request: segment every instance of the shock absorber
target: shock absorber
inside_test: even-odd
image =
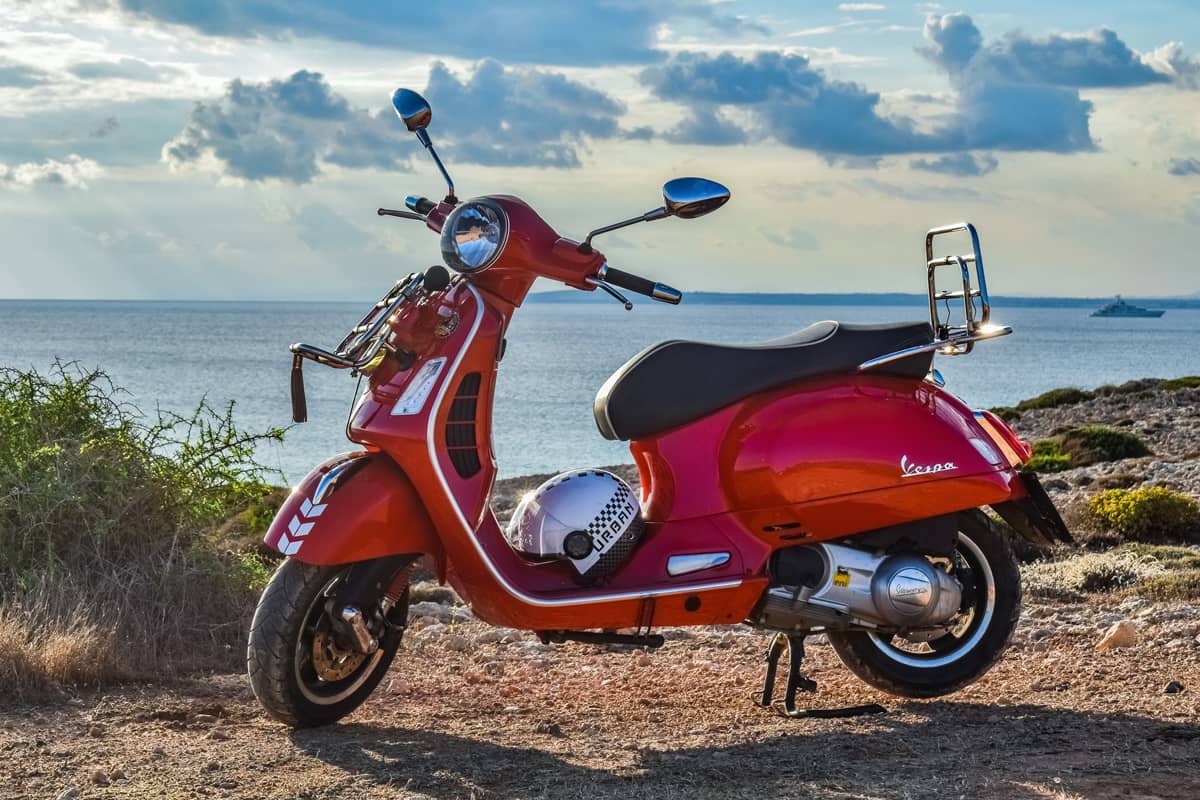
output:
[[[404,596],[408,588],[415,563],[410,563],[393,576],[380,601],[380,610],[384,624],[395,627],[405,627],[407,621],[404,617],[398,621],[393,621],[390,617],[392,611]],[[403,611],[407,612],[407,603]]]

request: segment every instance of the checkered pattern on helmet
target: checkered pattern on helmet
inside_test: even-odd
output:
[[[640,517],[635,515],[630,521],[626,529],[580,578],[590,581],[607,576],[626,560],[642,536],[644,524]],[[632,506],[636,509],[637,503],[631,502],[633,494],[626,483],[607,473],[600,473],[612,478],[615,484],[614,493],[587,527],[587,531],[595,542],[597,535],[604,531],[620,512]]]
[[[639,517],[635,517],[629,527],[596,562],[592,567],[580,576],[582,580],[591,581],[607,576],[617,569],[630,555],[640,539],[644,530],[644,521]]]
[[[618,512],[632,505],[629,501],[631,493],[628,487],[622,483],[617,483],[614,493],[589,524],[586,531],[595,539],[597,535],[607,528],[610,522],[617,517]]]

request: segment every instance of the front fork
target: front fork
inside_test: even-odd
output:
[[[344,649],[366,654],[374,653],[387,629],[406,626],[407,604],[404,600],[415,562],[419,556],[407,554],[380,558],[354,564],[326,600],[325,610],[330,620],[338,646]],[[402,612],[397,618],[396,611]]]

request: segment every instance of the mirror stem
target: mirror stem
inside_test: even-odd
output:
[[[455,188],[453,182],[440,158],[432,144],[431,138],[424,128],[414,131],[418,139],[431,155],[448,186],[448,192],[443,202],[453,205],[457,204],[458,200],[455,194]]]
[[[662,219],[670,215],[665,206],[645,213],[645,214],[593,230],[589,233],[584,242],[579,245],[578,252],[588,254],[594,252],[590,242],[595,236],[635,224]]]

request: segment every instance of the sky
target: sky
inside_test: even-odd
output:
[[[639,225],[596,240],[613,266],[690,290],[762,292],[924,291],[924,230],[966,218],[978,226],[993,294],[1187,296],[1200,288],[1200,2],[1039,1],[941,3],[783,2],[779,0],[463,0],[435,3],[280,0],[0,0],[0,298],[364,300],[383,293],[396,278],[439,261],[436,237],[418,223],[375,216],[378,206],[401,207],[406,194],[439,197],[445,190],[433,163],[389,107],[390,92],[401,85],[424,93],[434,110],[429,132],[463,197],[505,192],[526,198],[563,236],[581,239],[589,230],[660,206],[660,185],[674,176],[700,175],[730,186],[732,202],[710,217]]]

